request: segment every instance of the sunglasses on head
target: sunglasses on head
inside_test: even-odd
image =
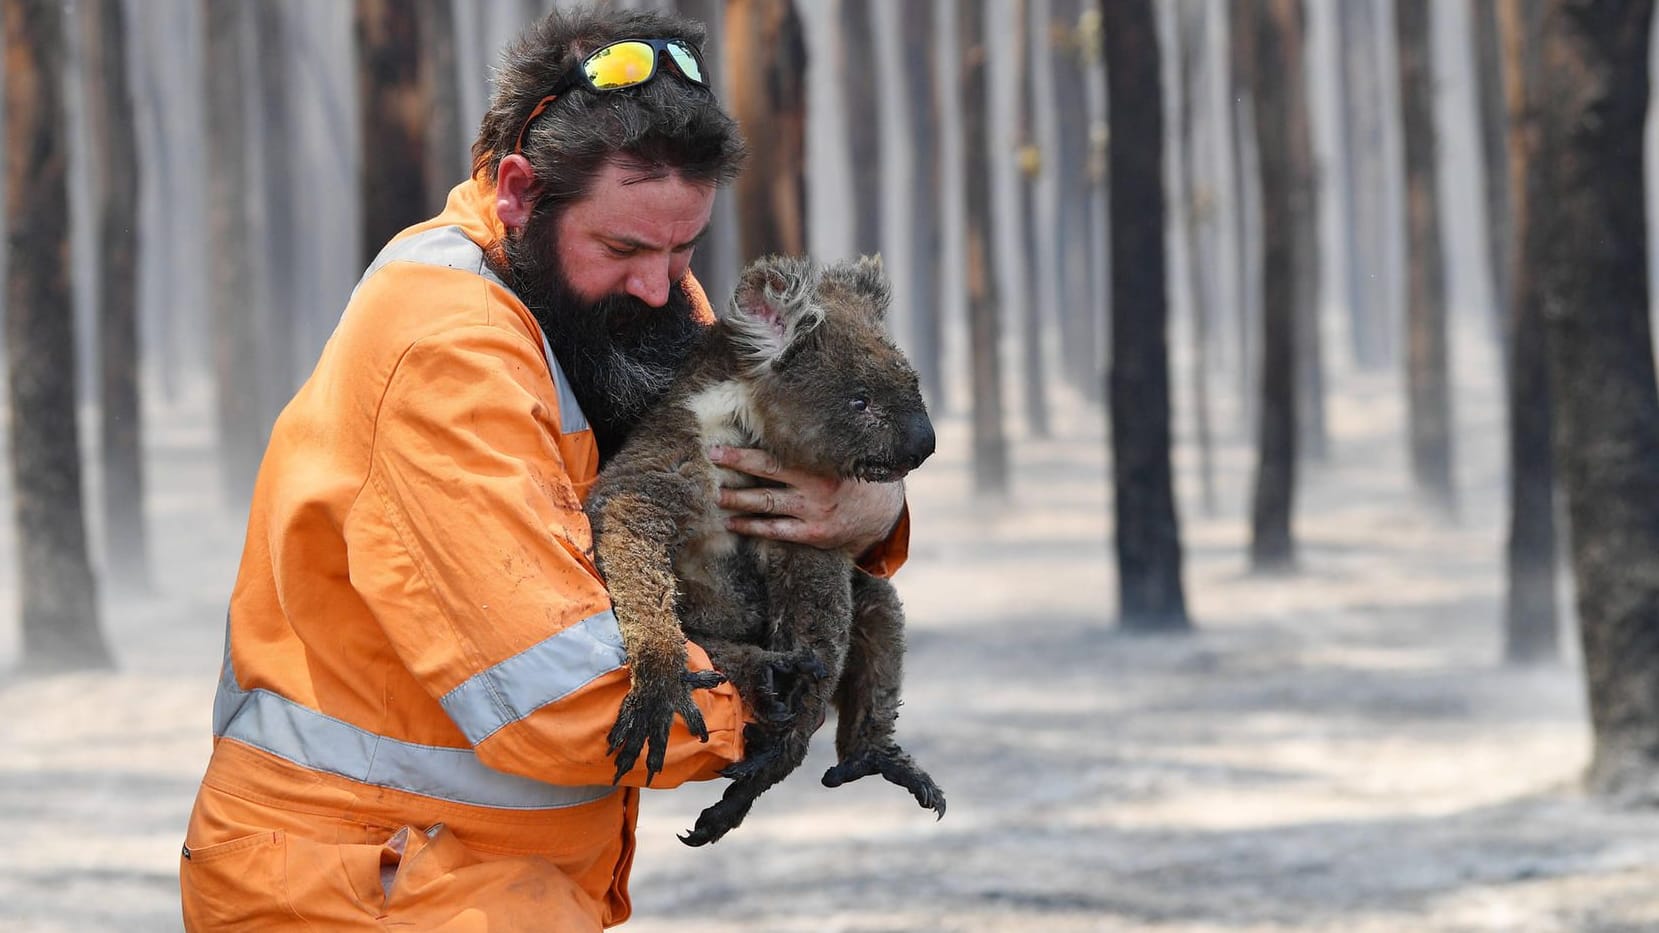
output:
[[[515,141],[514,154],[521,152],[524,137],[533,121],[558,97],[582,86],[597,92],[616,90],[642,85],[654,79],[661,72],[660,63],[667,61],[670,70],[684,80],[705,88],[709,86],[701,56],[691,44],[681,39],[635,38],[612,42],[594,51],[560,77],[548,95],[539,101],[526,119]]]

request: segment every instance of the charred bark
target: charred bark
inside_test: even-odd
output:
[[[999,345],[1001,295],[992,248],[990,151],[996,146],[988,124],[989,86],[982,3],[964,4],[958,11],[958,48],[962,57],[959,92],[963,110],[962,143],[965,192],[966,263],[971,380],[974,490],[982,495],[1006,496],[1009,484],[1008,450],[1004,432]]]
[[[396,0],[356,0],[354,22],[360,126],[364,153],[396,153],[396,158],[364,158],[361,183],[363,204],[360,256],[365,266],[391,238],[406,227],[430,216],[426,203],[427,177],[427,120],[431,105],[429,83],[423,72],[420,52],[424,42],[416,6]]]
[[[1178,109],[1180,141],[1178,152],[1179,176],[1184,187],[1186,208],[1184,222],[1188,261],[1187,267],[1192,307],[1192,390],[1203,509],[1208,516],[1216,514],[1217,506],[1210,418],[1209,386],[1211,322],[1215,303],[1213,226],[1215,218],[1215,193],[1198,168],[1196,148],[1197,104],[1204,99],[1203,76],[1210,17],[1204,0],[1185,0],[1177,8],[1179,26],[1177,40],[1181,86]]]
[[[693,253],[692,270],[718,309],[735,288],[739,269],[737,217],[733,191],[724,189],[717,194],[709,234]],[[724,98],[728,93],[729,83],[726,79],[724,30],[726,19],[724,0],[676,0],[678,14],[705,23],[708,37],[702,52],[717,94]]]
[[[1125,628],[1144,631],[1189,630],[1182,583],[1182,554],[1172,486],[1164,229],[1163,124],[1159,45],[1151,0],[1123,0],[1106,4],[1103,25],[1108,94],[1110,211],[1113,327],[1109,387],[1121,621]]]
[[[1407,355],[1408,430],[1412,476],[1418,490],[1430,505],[1449,514],[1456,509],[1456,498],[1453,472],[1452,423],[1444,276],[1437,194],[1437,142],[1433,116],[1433,85],[1427,0],[1396,0],[1395,9],[1406,180],[1407,254],[1408,268]]]
[[[1524,260],[1537,266],[1549,328],[1548,349],[1554,395],[1556,464],[1565,494],[1594,745],[1587,781],[1591,790],[1625,803],[1659,804],[1659,392],[1656,388],[1648,294],[1647,231],[1645,220],[1644,129],[1649,100],[1649,53],[1653,0],[1586,4],[1572,0],[1545,0],[1541,34],[1540,146],[1536,158],[1547,197],[1531,203]]]
[[[879,101],[877,89],[878,61],[870,0],[839,0],[842,88],[854,204],[854,251],[864,256],[880,253],[882,238],[882,168]]]
[[[68,148],[61,78],[65,39],[62,5],[11,1],[2,4],[7,78],[4,82],[5,144],[6,315],[5,338],[10,414],[10,447],[22,625],[21,665],[32,672],[109,667],[112,661],[100,628],[96,584],[88,556],[77,421],[75,350],[69,272]]]
[[[1292,147],[1293,118],[1287,85],[1300,73],[1291,63],[1299,63],[1299,0],[1262,0],[1235,4],[1235,28],[1254,28],[1256,73],[1254,107],[1262,196],[1262,314],[1261,399],[1258,416],[1258,458],[1252,509],[1251,565],[1257,572],[1289,569],[1296,562],[1292,523],[1297,462],[1296,297],[1295,266],[1298,258],[1292,217],[1296,183]]]
[[[948,402],[943,377],[943,315],[941,292],[944,241],[940,206],[943,202],[942,174],[939,170],[940,99],[935,73],[937,50],[933,2],[904,3],[900,15],[905,47],[904,74],[911,101],[910,117],[914,130],[910,138],[911,199],[912,309],[911,355],[920,376],[929,407],[936,411],[945,411]]]
[[[1052,69],[1058,126],[1056,176],[1060,191],[1058,216],[1060,268],[1058,306],[1061,341],[1061,372],[1072,385],[1085,388],[1085,394],[1098,395],[1092,384],[1098,376],[1095,350],[1099,341],[1094,312],[1096,304],[1091,283],[1093,245],[1090,212],[1092,189],[1088,171],[1090,121],[1086,93],[1088,51],[1082,45],[1080,25],[1084,18],[1081,0],[1053,0],[1051,7],[1051,41],[1056,46]]]
[[[728,105],[742,128],[750,148],[749,162],[736,184],[740,250],[744,262],[771,253],[802,255],[806,248],[805,134],[807,53],[800,19],[791,0],[730,0],[726,10],[726,48],[729,78]]]
[[[1552,454],[1551,388],[1549,382],[1546,323],[1537,265],[1522,258],[1523,244],[1535,249],[1545,246],[1532,240],[1535,211],[1548,208],[1538,151],[1537,109],[1540,102],[1541,4],[1536,0],[1495,2],[1478,0],[1483,10],[1475,29],[1491,28],[1502,19],[1501,100],[1507,116],[1507,158],[1494,169],[1502,174],[1507,222],[1490,221],[1493,239],[1498,245],[1494,278],[1505,283],[1497,289],[1506,319],[1506,358],[1510,464],[1509,477],[1510,522],[1507,541],[1504,658],[1510,664],[1536,664],[1560,659],[1556,574],[1557,535]],[[1483,68],[1483,82],[1491,75]]]
[[[104,573],[109,583],[127,591],[143,591],[149,588],[148,534],[144,514],[145,493],[137,299],[138,295],[140,167],[131,84],[127,79],[126,17],[120,0],[83,0],[80,10],[86,60],[85,96],[90,131],[88,141],[97,201],[98,330],[101,485],[104,540]]]
[[[247,149],[247,110],[244,98],[248,9],[245,4],[202,0],[206,52],[203,79],[206,102],[210,286],[216,384],[216,412],[223,493],[234,509],[249,501],[267,430],[262,422],[258,375],[260,366],[256,316],[249,312],[249,283],[254,281],[248,248],[249,200],[253,187]]]
[[[1036,103],[1031,46],[1031,11],[1026,0],[1015,0],[1015,53],[1013,63],[1017,75],[1018,91],[1016,142],[1019,173],[1018,192],[1021,253],[1019,266],[1024,274],[1020,304],[1023,312],[1020,342],[1027,428],[1035,437],[1047,437],[1050,432],[1043,348],[1044,329],[1039,283],[1041,258],[1038,244],[1037,185],[1043,169],[1043,156],[1037,140]]]

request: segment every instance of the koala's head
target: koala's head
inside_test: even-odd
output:
[[[902,352],[888,339],[883,323],[891,293],[879,257],[842,262],[820,269],[808,259],[776,256],[756,261],[744,270],[725,320],[742,359],[754,410],[762,421],[765,444],[786,464],[878,483],[897,480],[922,463],[934,451],[935,435],[920,393],[917,376]]]

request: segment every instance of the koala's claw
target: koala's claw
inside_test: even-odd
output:
[[[725,676],[716,671],[684,672],[669,687],[644,688],[645,681],[637,681],[623,702],[617,720],[607,738],[607,753],[615,756],[616,765],[613,786],[636,765],[641,750],[646,753],[646,786],[650,785],[656,774],[663,769],[669,733],[676,713],[683,718],[689,731],[703,742],[708,742],[709,735],[703,716],[691,696],[691,690],[712,688],[726,682]]]
[[[692,830],[676,837],[687,846],[698,847],[717,841],[734,828],[740,824],[752,806],[753,800],[746,796],[733,798],[728,796],[705,809],[700,813]]]
[[[842,761],[828,769],[822,777],[822,785],[833,788],[865,776],[878,774],[888,781],[908,790],[921,807],[935,811],[939,820],[945,815],[946,801],[944,792],[908,755],[895,747],[863,753]]]
[[[795,718],[810,683],[821,680],[829,674],[827,666],[817,658],[804,651],[799,653],[780,657],[771,661],[763,668],[754,703],[757,712],[768,721],[779,725],[789,723]]]

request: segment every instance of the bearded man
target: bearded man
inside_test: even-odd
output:
[[[180,867],[185,926],[191,930],[370,929],[400,925],[423,930],[592,930],[624,921],[643,761],[615,787],[606,738],[630,684],[616,621],[594,565],[582,501],[600,465],[667,385],[676,365],[713,315],[688,266],[719,188],[738,172],[743,145],[703,74],[701,26],[653,14],[582,12],[549,16],[509,49],[474,149],[473,177],[453,189],[443,213],[396,236],[365,272],[315,370],[276,422],[254,490],[245,549],[229,607],[226,655],[214,708],[214,750],[186,832]],[[903,559],[907,532],[901,488],[798,474],[753,450],[716,452],[719,462],[773,480],[767,488],[722,493],[736,530],[861,554],[867,571],[888,574]],[[709,778],[742,757],[745,707],[726,684],[695,694],[709,734],[695,737],[676,721],[657,786]],[[707,654],[688,644],[690,672],[709,669]]]

